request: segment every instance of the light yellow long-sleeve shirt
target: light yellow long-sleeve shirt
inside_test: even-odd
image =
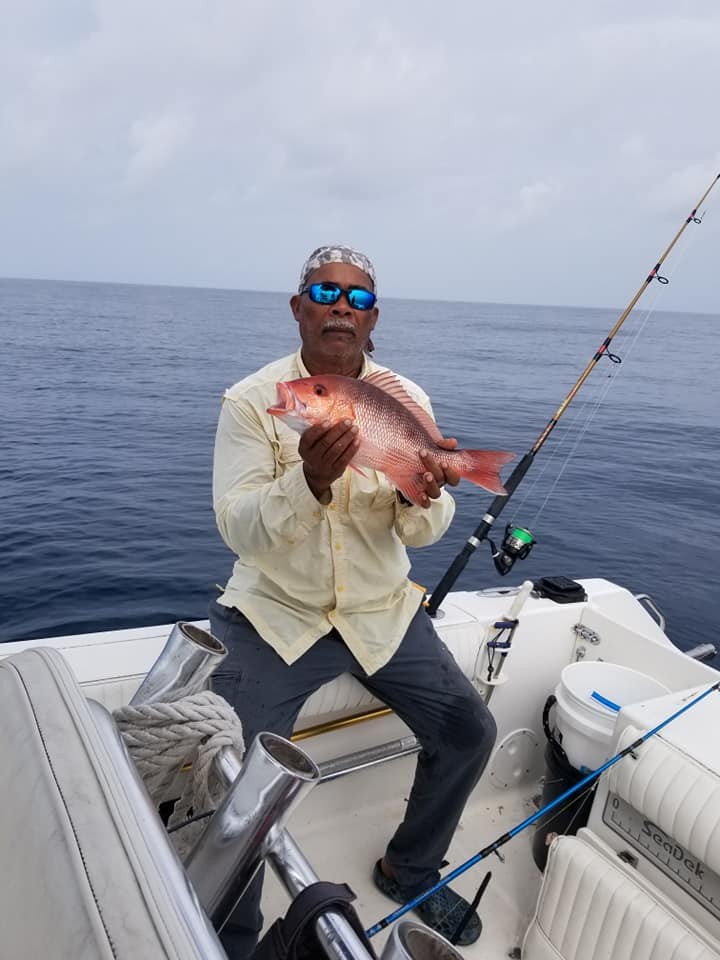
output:
[[[266,411],[276,401],[276,383],[309,375],[298,352],[266,366],[225,392],[216,436],[212,500],[222,539],[239,556],[219,603],[239,609],[289,665],[335,626],[359,663],[369,675],[385,664],[397,649],[422,600],[422,591],[408,580],[409,562],[405,546],[419,547],[434,543],[446,530],[454,515],[455,503],[445,489],[428,509],[400,504],[393,487],[385,475],[364,467],[365,478],[349,468],[331,487],[332,500],[324,507],[308,488],[298,450],[299,435]],[[413,382],[400,377],[412,397],[432,414],[428,396]],[[361,376],[384,369],[365,356]]]

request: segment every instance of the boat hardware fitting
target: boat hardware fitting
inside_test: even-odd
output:
[[[162,651],[129,703],[134,706],[170,700],[177,689],[185,688],[188,694],[195,693],[205,688],[212,673],[227,655],[226,647],[210,633],[190,622],[179,621],[173,627]]]
[[[571,627],[578,640],[587,642],[593,645],[601,644],[601,637],[597,632],[581,623],[577,623]]]
[[[221,930],[293,811],[321,777],[317,765],[305,752],[289,741],[273,733],[261,732],[254,739],[241,764],[236,752],[229,747],[223,748],[218,756],[218,767],[238,771],[230,788],[187,858],[186,869],[189,879],[216,930]]]
[[[303,889],[318,882],[319,878],[287,830],[276,832],[267,852],[267,860],[291,898],[295,898]],[[333,960],[369,960],[368,951],[347,919],[337,911],[331,909],[319,915],[315,921],[315,931],[325,955]],[[224,755],[219,771],[229,786],[238,779],[242,766],[236,753],[229,751]]]

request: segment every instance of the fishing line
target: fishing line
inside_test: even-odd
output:
[[[594,401],[588,400],[576,408],[573,413],[572,418],[566,430],[543,462],[539,471],[533,478],[515,510],[515,516],[521,515],[527,502],[541,485],[544,478],[568,444],[575,435],[575,429],[586,413],[588,408]],[[573,448],[568,456],[572,456],[575,448]],[[560,476],[565,467],[560,470]]]
[[[554,812],[556,815],[548,820],[549,825],[555,817],[559,817],[574,806],[576,806],[576,811],[562,834],[569,834],[572,826],[582,810],[582,803],[586,798],[590,796],[597,785],[593,783],[577,795],[571,798],[565,806]],[[551,783],[559,782],[561,778],[554,779],[547,782]]]
[[[622,369],[622,364],[613,364],[614,369],[611,370],[595,401],[590,402],[581,408],[578,413],[586,413],[585,420],[576,435],[575,439],[549,489],[531,522],[533,528],[537,525],[540,517],[549,502],[570,462],[574,459],[578,448],[584,439],[595,417],[603,405],[609,393]],[[632,351],[642,328],[653,311],[647,312],[647,317],[636,334],[627,351],[624,351],[623,362],[626,362]]]
[[[574,429],[585,410],[586,404],[580,404],[573,412],[572,417],[565,432],[559,437],[557,442],[543,462],[539,470],[531,480],[523,496],[515,510],[515,515],[521,514],[525,505],[542,481],[573,434]]]
[[[534,477],[522,499],[515,510],[515,516],[521,515],[525,504],[540,485],[543,479],[561,453],[566,450],[565,457],[537,511],[530,521],[530,526],[534,531],[538,525],[540,517],[555,491],[565,471],[574,457],[594,418],[602,406],[615,380],[623,368],[622,363],[612,363],[610,372],[603,382],[596,385],[597,396],[586,401],[577,407],[573,416],[564,433],[545,460],[538,474]],[[639,328],[626,351],[623,351],[623,362],[629,358],[641,332],[656,308],[653,303],[647,310]],[[568,443],[572,444],[567,451]]]
[[[479,544],[488,537],[490,530],[532,465],[536,456],[595,367],[603,357],[616,360],[610,350],[611,343],[640,298],[654,279],[665,286],[670,281],[660,272],[664,262],[689,224],[702,224],[702,218],[696,213],[720,178],[717,174],[659,259],[647,275],[645,279],[555,413],[548,422],[533,445],[521,459],[505,482],[506,492],[495,497],[481,521],[455,558],[427,602],[427,611],[431,618],[435,616],[440,605],[462,572]],[[502,552],[493,550],[495,566],[503,574],[508,573],[516,559],[527,556],[535,540],[528,530],[521,529],[512,530],[508,526]]]
[[[641,319],[635,332],[629,341],[629,346],[623,352],[622,363],[613,364],[603,386],[597,385],[598,394],[596,398],[588,398],[587,402],[578,407],[574,416],[563,435],[543,464],[539,472],[533,479],[515,511],[516,516],[520,515],[525,505],[540,484],[545,475],[570,439],[576,435],[575,429],[585,414],[585,423],[574,442],[550,488],[529,525],[534,529],[537,525],[540,517],[552,496],[570,460],[574,456],[592,421],[603,404],[617,377],[627,368],[623,366],[629,360],[649,320],[659,309],[660,286],[654,288],[647,310],[641,312]],[[698,233],[693,233],[681,248],[675,262],[667,274],[668,282],[672,280],[698,240]]]
[[[602,403],[607,389],[607,380],[604,387],[599,384],[594,385],[597,393],[597,398],[589,397],[573,409],[570,420],[564,433],[560,436],[548,455],[543,461],[539,471],[533,477],[522,498],[515,509],[515,516],[521,515],[525,506],[537,489],[542,486],[542,481],[554,465],[556,460],[566,450],[569,443],[573,443],[570,452],[566,454],[566,462],[562,465],[558,474],[552,482],[551,488],[543,503],[544,506],[565,469],[567,462],[575,453],[578,443],[575,439],[581,421],[585,418],[588,423],[594,415],[594,409],[599,407]],[[613,368],[608,376],[613,377],[618,374],[621,364],[612,364]],[[583,436],[587,427],[582,427]],[[534,519],[530,526],[536,525]],[[536,516],[540,516],[540,509]]]
[[[636,330],[628,342],[627,348],[623,350],[622,362],[614,364],[596,398],[578,409],[578,414],[569,426],[563,441],[573,434],[573,429],[583,412],[589,409],[585,421],[552,484],[536,513],[531,519],[530,525],[534,530],[539,522],[540,517],[550,500],[559,482],[593,421],[606,399],[617,378],[627,369],[627,364],[633,354],[649,320],[659,309],[658,304],[660,293],[659,288],[655,288],[652,300],[646,311],[641,312],[641,318]],[[697,241],[697,234],[692,234],[687,244],[682,247],[675,263],[667,273],[668,282],[671,281]],[[562,443],[555,448],[549,459],[550,463],[558,453]],[[516,511],[518,515],[527,498],[527,494]],[[543,468],[538,478],[542,477],[545,472]]]
[[[613,363],[605,381],[596,383],[596,398],[590,397],[576,408],[566,429],[544,461],[539,471],[533,478],[522,499],[515,509],[515,516],[520,515],[526,503],[537,488],[556,459],[572,440],[572,447],[553,482],[549,491],[531,524],[534,528],[537,519],[547,503],[566,467],[568,462],[574,455],[590,423],[603,403],[611,385],[622,369],[622,363]],[[649,319],[656,312],[659,293],[656,289],[653,302],[648,308],[638,330],[627,351],[623,351],[623,361],[629,357],[640,333]],[[577,440],[576,429],[584,416],[586,424],[579,430],[580,436]]]
[[[546,814],[556,809],[570,797],[578,794],[601,777],[604,773],[621,760],[629,755],[671,723],[706,698],[710,693],[720,691],[720,680],[706,689],[593,771],[589,773],[566,791],[532,815],[504,834],[453,870],[426,891],[412,899],[376,923],[366,931],[366,935],[371,938],[477,864],[537,821]]]
[[[166,832],[169,834],[173,833],[190,825],[201,820],[211,817],[216,812],[214,809],[191,816],[180,822],[166,828]]]

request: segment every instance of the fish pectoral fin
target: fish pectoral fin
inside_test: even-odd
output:
[[[421,475],[416,475],[405,480],[401,483],[396,483],[396,488],[402,495],[407,500],[416,505],[420,505],[426,490],[426,484]]]

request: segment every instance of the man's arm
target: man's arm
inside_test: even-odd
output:
[[[302,460],[294,464],[281,476],[276,477],[276,464],[272,444],[252,405],[245,400],[225,397],[221,411],[216,436],[213,475],[213,502],[218,528],[227,546],[240,556],[247,557],[281,548],[300,541],[320,522],[324,508],[311,491],[304,474]]]

